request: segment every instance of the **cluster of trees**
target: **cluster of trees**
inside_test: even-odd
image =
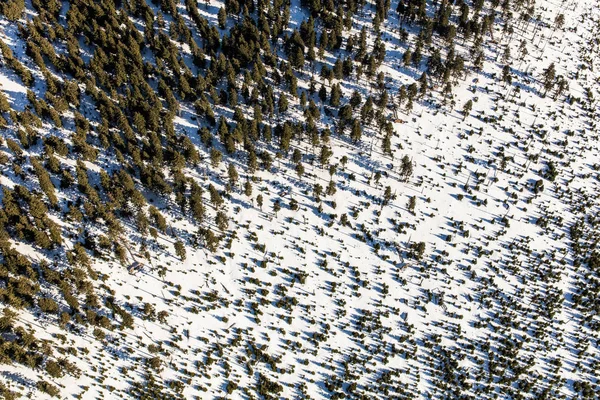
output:
[[[0,301],[17,308],[28,307],[56,316],[62,325],[87,324],[106,329],[113,323],[100,310],[110,309],[122,328],[132,327],[133,317],[113,299],[102,303],[94,289],[93,257],[115,257],[126,265],[129,260],[124,243],[125,225],[134,227],[143,244],[160,234],[173,236],[175,255],[185,261],[187,242],[168,224],[163,212],[146,201],[146,190],[173,202],[175,212],[194,220],[199,227],[190,240],[216,253],[230,226],[226,206],[230,193],[241,189],[251,202],[258,170],[271,171],[277,159],[290,162],[300,180],[306,175],[306,163],[315,161],[330,173],[328,185],[313,184],[315,202],[337,193],[331,134],[359,146],[368,134],[380,140],[382,153],[392,157],[393,127],[387,109],[412,111],[413,104],[439,86],[445,101],[451,98],[453,86],[470,71],[482,69],[485,41],[495,22],[496,8],[506,26],[526,2],[493,1],[450,1],[400,0],[397,7],[400,38],[408,46],[402,58],[404,66],[418,70],[421,78],[392,92],[379,69],[386,57],[386,42],[381,28],[390,12],[390,0],[376,0],[371,26],[363,26],[358,34],[350,34],[354,16],[367,6],[367,1],[302,1],[310,17],[289,30],[291,2],[227,0],[218,14],[218,27],[200,14],[196,0],[185,0],[185,15],[175,0],[154,1],[157,12],[144,0],[104,1],[72,0],[63,19],[60,0],[30,1],[35,11],[17,25],[30,63],[17,59],[7,44],[0,40],[2,59],[28,89],[25,111],[12,111],[8,97],[0,91],[0,128],[11,128],[4,144],[9,154],[0,153],[2,164],[12,163],[13,174],[23,182],[10,189],[4,186],[0,214],[0,243],[4,257],[0,269]],[[5,332],[16,333],[18,340],[6,345],[21,363],[46,369],[51,376],[60,376],[64,365],[29,352],[21,336],[8,324]],[[67,268],[32,262],[7,245],[7,238],[30,243],[39,249],[64,254]],[[552,63],[541,76],[544,94],[553,92],[556,99],[568,90],[568,84]],[[199,142],[175,129],[177,118],[183,114],[183,104],[192,103]],[[65,247],[66,231],[49,217],[50,213],[78,226],[92,226],[103,235],[83,227],[73,247]],[[11,0],[0,3],[0,13],[12,21],[24,16],[25,0]],[[367,96],[356,91],[345,97],[343,82],[365,78],[372,89]],[[187,172],[208,167],[225,189],[213,182],[204,187]],[[401,180],[409,181],[415,170],[411,159],[404,155],[397,170]],[[260,394],[280,393],[281,387],[260,374],[258,383]],[[68,139],[47,132],[40,142],[38,131],[73,126]],[[24,65],[33,65],[43,78],[47,90],[40,96],[32,71]],[[425,243],[414,243],[408,251],[417,259],[424,257]],[[58,289],[61,299],[50,298],[41,288],[45,283]],[[285,205],[277,198],[268,207],[276,216]],[[512,76],[508,55],[502,80],[511,84]],[[545,176],[553,181],[558,171],[549,163]],[[387,186],[382,205],[388,204],[395,197]],[[462,106],[465,117],[473,110],[471,99]],[[99,113],[97,117],[87,113],[84,99]],[[324,115],[333,118],[333,129],[321,122]],[[469,54],[461,54],[454,43],[459,39]],[[264,196],[256,194],[256,204],[262,211]],[[414,211],[417,197],[410,198],[407,209]],[[290,199],[289,209],[298,210],[298,200]],[[325,52],[331,52],[333,64],[325,64]],[[54,387],[44,382],[40,389],[51,393]],[[84,58],[83,42],[94,53]],[[191,58],[179,50],[182,43],[190,50]],[[409,31],[418,32],[414,41],[409,41]],[[559,29],[564,23],[564,17],[555,21]],[[222,165],[226,165],[226,178],[221,178]],[[340,220],[351,225],[345,212]],[[298,84],[299,79],[307,80],[307,87]]]
[[[25,9],[25,0],[8,0],[0,4],[0,14],[4,15],[8,19],[12,21],[18,20],[22,15]]]

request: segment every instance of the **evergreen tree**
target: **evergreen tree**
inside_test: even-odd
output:
[[[227,16],[225,8],[221,7],[218,12],[218,24],[220,29],[225,29],[227,20]]]
[[[10,105],[7,98],[1,90],[0,92],[0,113],[6,113],[10,111],[11,109]]]
[[[25,0],[8,0],[0,4],[0,12],[9,20],[14,21],[19,19],[25,9]]]
[[[202,188],[196,183],[192,180],[191,189],[189,203],[191,212],[194,219],[199,223],[203,221],[205,213],[205,208],[203,203],[202,194]]]
[[[407,209],[413,214],[416,206],[416,196],[410,196],[409,199],[407,206]]]
[[[239,175],[235,167],[231,162],[228,167],[228,174],[229,182],[232,187],[236,185],[239,178]]]
[[[413,165],[408,155],[405,155],[401,160],[400,175],[403,181],[407,181],[412,175],[413,171]]]
[[[362,129],[360,125],[360,123],[356,118],[353,123],[353,124],[350,136],[351,140],[355,143],[356,143],[361,140],[362,133]]]
[[[393,196],[392,193],[391,187],[390,186],[386,186],[384,193],[383,205],[388,205]]]
[[[220,208],[224,202],[220,194],[216,188],[211,184],[209,186],[210,203],[211,202],[215,208]]]
[[[216,215],[215,221],[217,225],[218,228],[222,231],[226,230],[228,226],[228,219],[225,213],[221,211],[218,211]]]
[[[217,168],[219,165],[222,159],[222,153],[218,150],[214,148],[212,148],[210,152],[210,156],[211,164],[213,168]]]
[[[353,109],[355,109],[361,104],[362,100],[362,98],[359,92],[355,90],[355,92],[354,90],[350,99],[350,104]]]
[[[512,77],[510,71],[510,67],[509,65],[505,65],[503,68],[502,73],[502,81],[507,84],[511,84],[512,82]]]
[[[246,180],[246,181],[244,184],[244,193],[247,197],[251,197],[252,193],[252,185],[250,181],[251,180]]]
[[[280,200],[278,199],[277,198],[273,204],[273,212],[275,213],[275,217],[277,217],[278,213],[281,209]]]
[[[209,229],[206,229],[201,231],[206,247],[213,253],[217,251],[219,242],[219,238]]]
[[[339,85],[340,84],[333,84],[332,87],[330,97],[330,102],[331,106],[338,107],[340,103],[341,93],[341,89]]]
[[[305,170],[304,165],[303,167],[302,163],[297,163],[295,169],[298,176],[301,179],[304,174]]]
[[[321,87],[319,90],[318,95],[321,102],[325,102],[327,98],[327,90],[325,86],[326,85],[321,85]]]
[[[463,115],[464,113],[463,121],[464,121],[471,111],[473,106],[473,102],[472,100],[468,100],[463,107]]]
[[[42,165],[37,158],[32,157],[30,160],[36,174],[38,178],[39,183],[42,190],[46,195],[50,203],[53,207],[58,204],[58,200],[55,193],[55,188],[46,169]]]
[[[182,241],[179,240],[175,242],[174,246],[176,255],[183,261],[185,261],[186,257],[186,250],[184,245]]]
[[[328,164],[330,158],[333,154],[333,153],[330,148],[324,145],[321,148],[319,159],[321,166],[326,166],[324,165]]]
[[[281,115],[281,113],[285,113],[288,109],[288,103],[287,96],[283,93],[282,93],[279,98],[278,107],[278,111]]]
[[[556,73],[556,68],[554,63],[553,61],[543,72],[543,77],[544,97],[548,91],[552,89],[555,83]]]

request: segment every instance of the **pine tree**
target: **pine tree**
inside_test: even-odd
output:
[[[313,194],[315,198],[315,201],[318,202],[320,201],[320,198],[323,192],[323,188],[321,184],[316,183],[313,187]]]
[[[512,82],[512,77],[510,71],[510,67],[509,65],[505,65],[503,68],[502,73],[502,81],[507,84],[511,84]]]
[[[285,154],[289,150],[293,133],[292,128],[290,123],[286,121],[283,125],[281,133],[280,144],[280,148]]]
[[[226,230],[228,226],[228,220],[227,216],[224,212],[220,211],[218,211],[216,215],[215,221],[217,225],[218,228],[222,231]]]
[[[5,113],[10,111],[11,109],[10,105],[7,98],[1,90],[0,92],[0,113]]]
[[[246,181],[244,184],[244,193],[247,197],[251,197],[252,193],[252,185],[250,181],[251,180],[246,180]]]
[[[248,159],[247,163],[248,171],[249,174],[254,174],[256,171],[258,167],[258,163],[257,158],[255,151],[252,149],[248,151]]]
[[[42,190],[46,195],[50,203],[53,207],[58,204],[58,200],[55,193],[55,188],[50,178],[50,176],[46,170],[36,157],[32,157],[30,160],[36,174],[38,178],[39,183]]]
[[[8,20],[14,21],[19,19],[25,9],[25,0],[9,0],[0,4],[0,12],[5,15]]]
[[[179,240],[175,242],[174,246],[176,254],[182,261],[185,261],[186,257],[186,250],[184,245],[182,241]]]
[[[400,174],[401,177],[403,181],[407,181],[409,179],[413,172],[413,165],[408,155],[404,155],[401,161]]]
[[[327,97],[327,90],[325,86],[326,85],[321,85],[321,87],[319,90],[318,94],[319,98],[323,103],[326,101]]]
[[[331,106],[338,107],[340,103],[341,94],[341,90],[339,84],[333,84],[332,87],[330,97],[330,102]]]
[[[210,152],[210,156],[211,164],[213,168],[217,168],[219,165],[222,159],[222,153],[218,150],[214,148],[212,148]]]
[[[353,109],[355,109],[361,104],[362,100],[362,98],[359,92],[355,90],[352,94],[350,100],[350,104]]]
[[[321,150],[319,158],[320,163],[322,167],[328,164],[330,157],[334,154],[328,146],[322,145]]]
[[[556,73],[556,68],[554,62],[553,62],[544,70],[543,74],[543,78],[544,96],[545,96],[548,91],[551,90],[555,83]]]
[[[210,229],[206,229],[201,231],[206,246],[209,251],[213,252],[213,253],[217,251],[219,242],[219,237],[216,236]]]
[[[353,123],[352,129],[350,135],[351,140],[355,143],[359,142],[361,138],[362,134],[362,129],[358,120],[359,119],[355,119]]]
[[[232,187],[236,185],[239,178],[239,175],[233,163],[230,163],[228,167],[228,174],[229,182]]]
[[[463,115],[464,113],[463,122],[472,110],[473,102],[472,100],[468,100],[463,107]]]
[[[220,208],[224,201],[223,200],[217,189],[211,184],[209,186],[209,190],[210,200],[214,207],[216,208]]]
[[[221,7],[218,12],[218,24],[220,29],[225,29],[227,20],[227,16],[225,8]]]
[[[301,162],[302,160],[302,155],[301,151],[297,148],[295,149],[294,149],[291,160],[292,160],[292,163],[297,164]]]
[[[333,180],[330,180],[326,189],[326,193],[329,197],[330,196],[334,195],[337,191],[335,183]]]
[[[410,48],[408,48],[404,54],[403,57],[403,62],[404,66],[409,66],[413,57],[413,54]]]
[[[280,94],[278,105],[278,111],[281,115],[281,113],[285,113],[288,109],[288,101],[287,96],[283,93]]]
[[[387,134],[383,137],[382,142],[382,152],[385,154],[392,156],[391,138],[391,134]]]
[[[415,253],[413,253],[416,259],[421,259],[425,252],[426,248],[426,246],[424,242],[421,242],[417,243],[413,243],[411,246],[414,252]]]
[[[275,213],[275,217],[277,217],[278,213],[281,209],[280,201],[278,198],[273,204],[273,212]]]
[[[416,196],[410,196],[407,206],[408,210],[413,214],[416,206]]]
[[[390,186],[386,186],[384,193],[383,205],[388,205],[393,195],[392,196],[392,191]]]
[[[191,189],[189,203],[191,212],[194,219],[199,223],[203,221],[205,213],[205,208],[203,203],[202,194],[202,188],[196,183],[192,180]]]
[[[303,89],[300,96],[300,105],[303,107],[305,107],[307,102],[307,98],[306,93]]]
[[[297,163],[296,167],[295,168],[297,174],[300,179],[301,179],[304,174],[305,170],[304,165],[303,167],[302,163]]]
[[[423,72],[419,80],[420,88],[419,88],[421,97],[426,96],[428,87],[428,78],[426,72]]]

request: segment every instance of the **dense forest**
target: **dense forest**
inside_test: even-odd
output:
[[[8,0],[0,3],[0,302],[0,393],[7,399],[30,396],[134,398],[393,398],[512,399],[597,398],[600,363],[600,294],[598,121],[598,5],[570,1],[514,0],[297,0],[205,0],[71,0]],[[440,212],[443,203],[450,210],[439,230],[421,234]],[[194,318],[213,316],[215,321],[190,329]],[[316,310],[322,301],[333,311],[326,318]],[[156,285],[156,293],[142,301],[142,289]],[[416,329],[409,310],[423,314]]]

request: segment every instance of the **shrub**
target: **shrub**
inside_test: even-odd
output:
[[[59,308],[57,303],[53,299],[47,298],[41,298],[38,302],[38,304],[41,310],[46,313],[57,313]]]
[[[36,383],[36,388],[41,391],[48,394],[53,397],[58,397],[60,393],[59,389],[55,386],[45,381],[41,380]]]
[[[63,372],[59,364],[54,361],[50,360],[46,363],[47,364],[45,368],[49,375],[53,377],[54,378],[59,378],[63,376]]]

